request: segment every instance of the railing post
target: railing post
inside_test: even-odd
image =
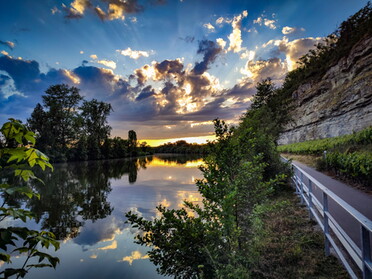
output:
[[[300,172],[300,190],[301,204],[305,203],[304,202],[303,193],[303,174],[304,173]]]
[[[330,245],[328,237],[329,233],[329,229],[328,210],[328,196],[324,191],[323,193],[323,223],[324,227],[325,243],[325,255],[328,256],[330,255]]]
[[[369,232],[361,223],[361,246],[362,250],[363,270],[363,279],[371,279],[372,277],[372,271],[368,268],[367,263],[371,263],[371,243],[369,233]]]
[[[308,193],[309,197],[309,218],[311,219],[313,218],[312,213],[312,206],[313,208],[312,199],[312,182],[309,177],[309,183],[308,187],[309,191]]]

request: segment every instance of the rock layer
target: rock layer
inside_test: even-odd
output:
[[[359,131],[372,125],[372,37],[367,37],[356,44],[351,50],[348,56],[344,57],[335,65],[329,69],[319,82],[306,83],[302,85],[293,93],[294,103],[294,108],[291,112],[293,121],[286,126],[278,141],[279,144],[285,144],[323,138],[332,137],[348,134]]]

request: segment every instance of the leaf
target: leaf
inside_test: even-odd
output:
[[[34,133],[30,131],[28,131],[24,136],[25,139],[30,142],[31,142],[34,146],[36,142],[35,137],[35,133]]]
[[[1,253],[0,254],[0,260],[7,263],[11,263],[10,256],[9,254]]]
[[[16,176],[20,176],[22,177],[24,181],[28,181],[31,178],[35,179],[36,177],[32,171],[30,170],[21,170],[17,169],[19,170],[15,170],[15,174]]]
[[[31,264],[26,266],[29,267],[33,267],[37,268],[48,267],[52,267],[54,266],[50,264],[46,264],[44,263],[42,264]]]

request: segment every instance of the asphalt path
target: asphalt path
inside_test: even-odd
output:
[[[372,220],[372,196],[361,191],[324,174],[317,171],[316,170],[297,161],[293,161],[292,163],[306,172],[350,205],[370,220]],[[329,212],[356,244],[361,248],[360,233],[360,226],[354,218],[333,200],[329,198]],[[322,193],[313,183],[313,193],[322,204]],[[307,179],[304,179],[304,183],[307,185],[309,184]]]

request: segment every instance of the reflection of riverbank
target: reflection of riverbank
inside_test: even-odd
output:
[[[40,200],[34,199],[26,205],[36,212],[38,224],[32,224],[33,227],[53,231],[61,241],[61,249],[54,254],[61,259],[61,263],[57,270],[49,269],[32,270],[27,278],[68,278],[72,279],[89,278],[164,278],[156,273],[155,268],[146,257],[147,248],[137,246],[133,241],[134,236],[137,232],[126,224],[125,213],[131,210],[150,220],[159,217],[155,207],[161,204],[169,208],[181,208],[184,199],[198,203],[200,202],[200,196],[195,185],[195,179],[203,177],[196,166],[203,162],[198,157],[167,154],[156,154],[156,155],[136,158],[81,162],[64,164],[55,164],[55,172],[41,173],[45,185],[35,185],[41,194]],[[15,266],[23,260],[21,258],[12,260]]]

